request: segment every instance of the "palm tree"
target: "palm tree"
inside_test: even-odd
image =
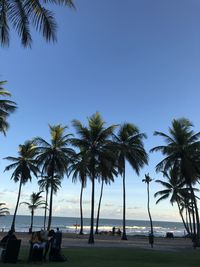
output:
[[[69,141],[69,137],[71,137],[71,134],[64,134],[67,127],[63,127],[59,124],[53,126],[49,125],[50,129],[51,138],[51,142],[49,143],[43,139],[39,137],[35,138],[34,141],[37,146],[36,151],[37,151],[37,155],[36,159],[40,168],[41,166],[41,172],[42,176],[47,176],[49,180],[50,188],[49,216],[47,230],[50,230],[52,217],[53,199],[53,195],[55,192],[55,180],[57,184],[57,179],[61,180],[67,172],[70,159],[74,154],[74,150],[68,147]]]
[[[83,189],[86,187],[87,177],[89,174],[89,172],[87,166],[87,162],[85,158],[84,157],[84,153],[79,152],[81,153],[76,153],[72,160],[72,162],[69,167],[69,175],[72,174],[72,180],[75,184],[79,178],[80,183],[81,183],[80,202],[80,222],[81,220],[80,226],[80,230],[79,235],[83,235],[83,210],[82,205]]]
[[[61,186],[61,181],[60,177],[55,175],[53,178],[46,176],[42,176],[42,177],[38,182],[38,183],[40,190],[45,191],[45,200],[44,223],[44,231],[46,228],[46,221],[48,206],[49,205],[48,202],[49,191],[52,187],[53,195],[57,193]]]
[[[123,179],[123,225],[122,240],[127,240],[126,231],[126,198],[125,177],[126,177],[125,172],[125,164],[127,160],[131,166],[138,176],[140,170],[144,165],[148,163],[148,156],[144,148],[143,141],[143,139],[147,137],[144,133],[140,133],[138,128],[134,125],[129,123],[124,123],[126,124],[121,125],[117,135],[114,135],[114,141],[116,149],[118,170]]]
[[[150,174],[145,174],[145,179],[141,180],[146,183],[147,187],[147,208],[149,217],[151,230],[150,234],[149,239],[151,246],[152,248],[153,246],[153,237],[154,239],[153,224],[152,219],[150,211],[150,202],[149,189],[149,185],[152,180],[149,175]]]
[[[27,205],[31,213],[31,222],[29,230],[30,233],[32,233],[33,225],[33,219],[36,208],[37,209],[41,207],[41,208],[45,208],[46,204],[46,202],[40,199],[42,198],[41,193],[44,191],[41,191],[37,193],[33,192],[30,197],[30,202],[22,202],[19,204],[23,204]]]
[[[32,179],[31,175],[33,172],[33,175],[37,177],[37,174],[39,171],[36,165],[35,154],[35,147],[32,141],[26,141],[23,145],[19,145],[19,148],[18,152],[19,156],[17,157],[9,157],[11,156],[4,158],[14,163],[8,165],[5,169],[5,171],[9,171],[14,169],[14,170],[11,177],[16,183],[19,182],[19,185],[18,196],[12,222],[11,229],[11,230],[15,231],[15,221],[20,199],[22,185],[26,185],[27,181]]]
[[[10,213],[9,214],[9,209],[6,207],[4,206],[7,204],[3,203],[0,203],[0,217],[3,216],[9,215]]]
[[[47,0],[43,1],[39,0],[19,0],[15,1],[11,0],[0,0],[0,43],[4,46],[8,46],[10,41],[10,23],[12,27],[16,32],[20,36],[21,42],[24,47],[31,46],[32,41],[32,37],[30,31],[30,26],[33,26],[37,31],[41,32],[46,41],[56,41],[56,33],[57,25],[53,13],[44,7],[44,4],[52,3],[52,4],[68,6],[69,7],[74,7],[73,0]]]
[[[8,116],[16,110],[16,103],[7,99],[0,99],[0,132],[2,132],[5,136],[6,134],[7,129],[8,131],[9,125],[7,121]],[[6,90],[2,87],[5,85],[6,81],[0,81],[0,98],[9,97],[11,97],[11,94]]]
[[[80,138],[73,138],[71,141],[74,146],[80,149],[80,151],[84,154],[84,158],[87,159],[87,165],[89,172],[89,176],[92,184],[91,203],[91,216],[90,233],[88,243],[93,244],[94,242],[94,206],[95,184],[95,180],[98,176],[98,172],[97,168],[102,160],[108,159],[108,162],[111,155],[111,151],[108,146],[110,142],[109,138],[110,138],[114,130],[115,126],[113,125],[107,128],[104,127],[105,123],[98,112],[97,112],[88,119],[88,127],[83,126],[81,122],[77,120],[73,120],[72,123],[79,137]]]
[[[117,174],[114,158],[115,160],[114,156],[113,158],[110,158],[109,161],[105,160],[105,162],[102,158],[101,164],[98,168],[98,172],[99,180],[101,183],[101,187],[99,200],[97,212],[96,223],[96,227],[95,234],[98,234],[98,232],[100,213],[101,203],[103,194],[104,184],[109,184],[112,182],[114,182],[114,176],[117,176],[118,172]]]
[[[162,153],[165,157],[161,162],[156,165],[156,171],[167,171],[171,168],[175,168],[178,169],[181,177],[189,188],[192,200],[194,207],[193,219],[194,235],[194,246],[199,245],[200,241],[200,231],[199,216],[197,204],[196,199],[192,185],[196,182],[199,177],[200,172],[199,168],[200,148],[200,143],[199,139],[200,135],[200,132],[196,133],[192,130],[193,124],[187,119],[184,118],[180,119],[175,119],[172,121],[172,125],[169,129],[169,135],[162,132],[155,132],[154,135],[163,137],[165,141],[166,145],[158,146],[151,149],[151,152],[158,151]]]
[[[168,172],[164,171],[162,173],[166,180],[167,178],[167,181],[157,180],[155,181],[160,184],[164,187],[164,190],[159,191],[154,194],[154,197],[158,197],[159,195],[159,199],[156,201],[156,205],[157,204],[161,201],[166,199],[170,197],[170,202],[172,206],[176,201],[178,207],[179,213],[181,217],[183,223],[187,232],[189,233],[189,230],[184,219],[181,209],[181,203],[183,199],[183,195],[186,189],[184,188],[185,186],[185,182],[182,180],[177,179],[178,175],[177,170],[173,168],[170,168]]]

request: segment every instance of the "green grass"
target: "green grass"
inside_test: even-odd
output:
[[[66,262],[55,263],[51,262],[43,263],[28,263],[27,261],[28,249],[22,249],[19,256],[20,260],[17,264],[6,264],[0,263],[0,266],[11,267],[25,267],[38,266],[48,267],[46,266],[55,267],[96,267],[158,267],[195,267],[199,266],[200,262],[200,251],[190,250],[192,251],[172,252],[160,252],[152,250],[142,250],[136,249],[118,248],[76,248],[72,249],[64,249],[63,254],[67,256],[69,260]]]

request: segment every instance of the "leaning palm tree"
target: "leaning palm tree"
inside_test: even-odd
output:
[[[91,215],[90,232],[89,236],[88,243],[93,244],[94,242],[94,207],[95,185],[95,181],[98,175],[97,167],[102,159],[109,159],[111,156],[111,150],[107,147],[110,142],[109,138],[110,138],[114,130],[115,126],[113,125],[107,128],[104,127],[105,123],[98,112],[97,112],[88,119],[88,126],[83,126],[81,122],[77,120],[73,120],[72,123],[79,137],[80,138],[73,138],[71,141],[74,146],[80,149],[80,151],[84,154],[84,158],[87,159],[87,165],[92,186],[91,201]]]
[[[10,25],[18,34],[22,44],[24,47],[31,46],[32,38],[30,29],[32,25],[37,31],[41,32],[44,38],[48,41],[56,41],[56,29],[57,27],[54,15],[51,11],[45,8],[44,4],[53,4],[66,6],[70,7],[74,7],[73,0],[47,0],[43,1],[39,0],[0,0],[0,43],[4,46],[8,46],[10,41]]]
[[[153,225],[152,218],[150,210],[150,202],[149,189],[149,185],[151,181],[152,183],[152,180],[150,176],[148,175],[150,174],[145,174],[145,179],[142,180],[142,182],[145,182],[147,186],[147,208],[149,217],[151,230],[150,232],[149,241],[151,245],[151,247],[153,247],[154,239]]]
[[[131,166],[138,176],[140,170],[144,165],[148,163],[148,156],[144,148],[143,141],[143,139],[147,137],[144,133],[140,133],[139,129],[134,125],[129,123],[124,123],[126,124],[121,125],[117,135],[114,135],[114,141],[116,149],[116,153],[118,170],[123,179],[123,225],[122,240],[127,240],[126,231],[126,193],[125,182],[126,172],[125,174],[126,166],[126,161],[128,161]]]
[[[7,99],[4,98],[11,97],[11,94],[6,90],[2,87],[5,85],[6,81],[0,81],[0,132],[2,132],[5,136],[6,134],[7,129],[8,131],[9,125],[7,121],[8,116],[16,110],[16,103]],[[4,99],[1,99],[2,98]]]
[[[37,146],[36,151],[37,151],[37,155],[36,159],[39,167],[41,167],[41,176],[47,176],[50,180],[50,192],[49,213],[49,218],[48,223],[47,230],[50,230],[52,217],[53,200],[54,188],[54,182],[57,176],[61,180],[67,172],[70,159],[74,154],[74,150],[68,147],[69,141],[71,134],[65,134],[66,126],[64,127],[59,124],[53,126],[49,125],[50,129],[51,138],[51,142],[49,143],[43,139],[39,137],[35,138],[34,141]]]
[[[3,203],[0,203],[0,217],[3,216],[9,215],[10,213],[8,208],[4,206],[7,204]]]
[[[156,182],[160,184],[164,189],[155,193],[154,196],[155,197],[159,197],[156,202],[157,205],[160,201],[170,198],[169,199],[172,206],[175,202],[176,203],[183,223],[187,232],[189,233],[189,230],[185,221],[181,208],[181,203],[183,200],[183,194],[186,192],[187,188],[185,188],[185,183],[183,180],[179,179],[178,178],[178,174],[176,169],[175,168],[171,168],[168,172],[164,171],[162,172],[165,179],[165,181],[160,180],[156,180]]]
[[[35,210],[39,208],[45,208],[46,204],[47,203],[40,198],[42,198],[41,193],[44,191],[41,191],[37,193],[33,192],[30,197],[30,202],[21,202],[20,205],[23,204],[27,205],[29,210],[30,210],[31,214],[31,222],[29,230],[30,233],[32,233],[33,225],[33,221]]]
[[[169,135],[162,132],[155,132],[154,135],[163,137],[165,141],[166,145],[157,146],[152,149],[151,148],[151,152],[158,151],[163,154],[164,158],[161,162],[157,164],[156,169],[157,172],[162,171],[167,171],[171,168],[175,168],[178,169],[181,177],[189,188],[194,209],[193,218],[194,236],[193,241],[195,246],[199,245],[200,241],[200,225],[199,216],[196,198],[194,192],[192,185],[196,182],[200,175],[200,142],[199,140],[200,136],[200,132],[195,133],[192,128],[193,124],[187,119],[183,118],[181,119],[175,119],[172,121],[172,125],[169,129]]]
[[[14,169],[14,171],[12,174],[11,179],[13,179],[15,183],[19,182],[19,187],[17,200],[12,222],[11,229],[11,230],[15,230],[15,223],[17,211],[18,209],[21,192],[22,185],[26,184],[29,179],[30,182],[32,178],[31,174],[32,174],[37,177],[37,175],[39,171],[36,164],[35,155],[35,147],[32,141],[26,141],[23,145],[19,145],[19,149],[18,152],[19,156],[17,157],[7,157],[4,159],[11,161],[12,163],[5,168],[5,171],[9,171]]]

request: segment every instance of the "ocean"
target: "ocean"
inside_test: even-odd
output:
[[[160,236],[162,237],[166,235],[166,232],[172,232],[176,238],[177,237],[184,236],[184,227],[182,223],[177,222],[157,221],[153,221],[154,228],[154,232],[155,236]],[[52,229],[56,229],[58,226],[63,233],[79,233],[79,226],[75,226],[80,224],[80,218],[66,217],[52,217]],[[150,231],[150,226],[149,221],[141,220],[126,220],[126,230],[128,235],[148,235]],[[100,219],[99,224],[99,231],[112,231],[112,227],[115,226],[117,231],[119,227],[122,231],[122,220],[116,219]],[[17,215],[16,220],[16,232],[28,232],[30,225],[30,216],[21,215]],[[13,215],[9,215],[4,217],[0,217],[0,231],[8,231],[10,228],[12,220]],[[33,231],[37,231],[43,229],[43,216],[34,216],[34,222]],[[84,232],[85,234],[89,233],[90,227],[90,218],[84,218]]]

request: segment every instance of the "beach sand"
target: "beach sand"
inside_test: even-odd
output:
[[[101,247],[110,247],[115,248],[113,247],[133,248],[152,249],[148,242],[148,237],[142,236],[128,236],[128,240],[121,240],[119,236],[103,235],[95,235],[95,244],[88,244],[88,235],[84,235],[80,236],[81,235],[67,233],[63,233],[62,244],[62,248],[76,248],[76,247],[80,248]],[[190,239],[180,238],[175,238],[171,239],[162,237],[156,237],[154,241],[154,245],[153,250],[168,251],[176,251],[189,250],[193,250],[192,242]],[[29,247],[30,234],[26,233],[18,232],[16,234],[17,238],[22,240],[22,246]],[[0,232],[0,239],[7,233]]]

